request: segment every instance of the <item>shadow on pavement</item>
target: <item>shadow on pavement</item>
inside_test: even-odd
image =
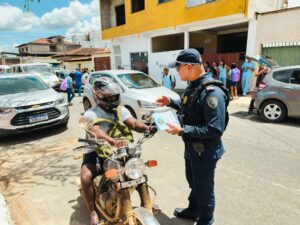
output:
[[[78,203],[72,206],[72,207],[74,210],[70,218],[70,220],[69,224],[72,225],[89,225],[89,213],[84,199],[82,195],[78,196],[77,200],[72,200],[68,202],[71,203],[76,203],[74,202]]]
[[[192,221],[188,220],[184,220],[176,218],[177,217],[170,218],[166,215],[163,213],[159,213],[155,215],[156,218],[161,225],[192,225],[195,223]]]
[[[74,211],[71,216],[70,219],[69,225],[89,225],[89,213],[84,199],[82,195],[80,193],[80,197],[79,195],[76,200],[71,200],[67,203],[74,204],[71,206],[74,210]],[[159,224],[164,225],[192,225],[195,223],[192,221],[186,220],[182,220],[175,217],[171,218],[170,218],[166,215],[163,213],[159,213],[155,215],[155,216],[159,223]]]
[[[48,138],[52,136],[60,134],[66,131],[67,129],[67,127],[57,126],[59,127],[52,127],[39,130],[33,131],[27,133],[12,135],[1,138],[0,139],[0,147],[10,147],[16,145],[39,140],[44,138]]]
[[[239,112],[231,113],[230,116],[232,116],[243,119],[248,120],[255,122],[258,122],[268,124],[268,122],[266,122],[257,114],[248,115],[248,112],[246,111],[237,111]],[[275,125],[281,126],[285,126],[300,127],[300,119],[296,118],[288,118],[283,121],[279,123],[272,123]]]

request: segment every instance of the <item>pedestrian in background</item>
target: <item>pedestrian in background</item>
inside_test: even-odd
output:
[[[205,72],[210,74],[211,76],[211,67],[209,63],[210,62],[204,62],[203,67],[204,65]]]
[[[220,60],[218,68],[218,77],[219,79],[224,85],[226,88],[227,72],[226,65],[224,61],[225,60]]]
[[[258,69],[255,73],[256,78],[257,76],[256,84],[254,89],[251,93],[251,102],[250,102],[248,114],[252,114],[255,108],[254,105],[256,97],[259,87],[259,85],[263,80],[269,71],[269,69],[266,65],[262,64],[261,63]]]
[[[216,79],[218,79],[218,66],[216,62],[213,62],[211,69],[213,78]]]
[[[176,81],[175,77],[171,74],[169,73],[169,69],[166,65],[163,69],[163,71],[162,86],[163,86],[169,89],[174,90],[174,89],[176,85]]]
[[[252,63],[252,59],[248,56],[246,56],[246,60],[242,66],[243,73],[242,78],[242,88],[243,96],[247,96],[245,95],[249,92],[249,88],[252,75],[255,70],[255,65],[253,61]]]
[[[70,107],[72,104],[71,102],[72,100],[75,96],[75,92],[73,84],[73,82],[72,78],[68,75],[67,79],[66,77],[67,81],[67,91],[68,103]]]
[[[75,86],[77,89],[79,97],[80,95],[81,97],[82,85],[82,74],[79,69],[76,69],[75,73],[74,74],[74,80]]]
[[[232,100],[234,100],[238,98],[237,95],[237,86],[240,79],[240,71],[237,67],[235,63],[232,63],[230,67],[231,68],[230,71],[230,88],[231,96]]]

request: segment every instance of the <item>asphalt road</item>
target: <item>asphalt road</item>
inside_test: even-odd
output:
[[[215,217],[215,225],[300,225],[300,215],[300,120],[291,119],[281,124],[270,124],[262,122],[257,116],[247,116],[246,109],[233,103],[230,107],[231,120],[223,139],[226,150],[224,157],[219,161],[216,174],[216,191],[217,203]],[[78,145],[76,138],[85,136],[77,122],[83,110],[80,98],[76,97],[74,106],[70,107],[71,115],[68,129],[56,128],[8,138],[0,142],[0,187],[8,203],[15,225],[79,225],[88,224],[87,210],[83,198],[78,190],[78,183],[81,161],[73,159],[72,149]],[[159,166],[148,170],[149,184],[155,188],[158,194],[156,202],[164,211],[156,217],[162,225],[189,225],[194,223],[176,219],[172,214],[175,207],[186,207],[189,190],[184,175],[183,146],[181,138],[163,133],[158,133],[154,138],[145,143],[143,153],[143,159],[156,159]]]

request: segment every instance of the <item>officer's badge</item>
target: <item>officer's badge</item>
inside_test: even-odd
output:
[[[186,104],[188,99],[188,96],[184,96],[183,100],[183,104]]]
[[[210,108],[214,109],[217,108],[218,104],[218,99],[215,97],[209,97],[207,101],[208,104]]]

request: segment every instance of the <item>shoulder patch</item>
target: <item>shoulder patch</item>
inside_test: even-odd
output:
[[[212,109],[216,109],[218,105],[218,99],[216,97],[212,96],[208,98],[207,101],[208,106]]]
[[[206,90],[210,91],[214,91],[215,89],[215,87],[213,86],[208,86],[207,85]]]

